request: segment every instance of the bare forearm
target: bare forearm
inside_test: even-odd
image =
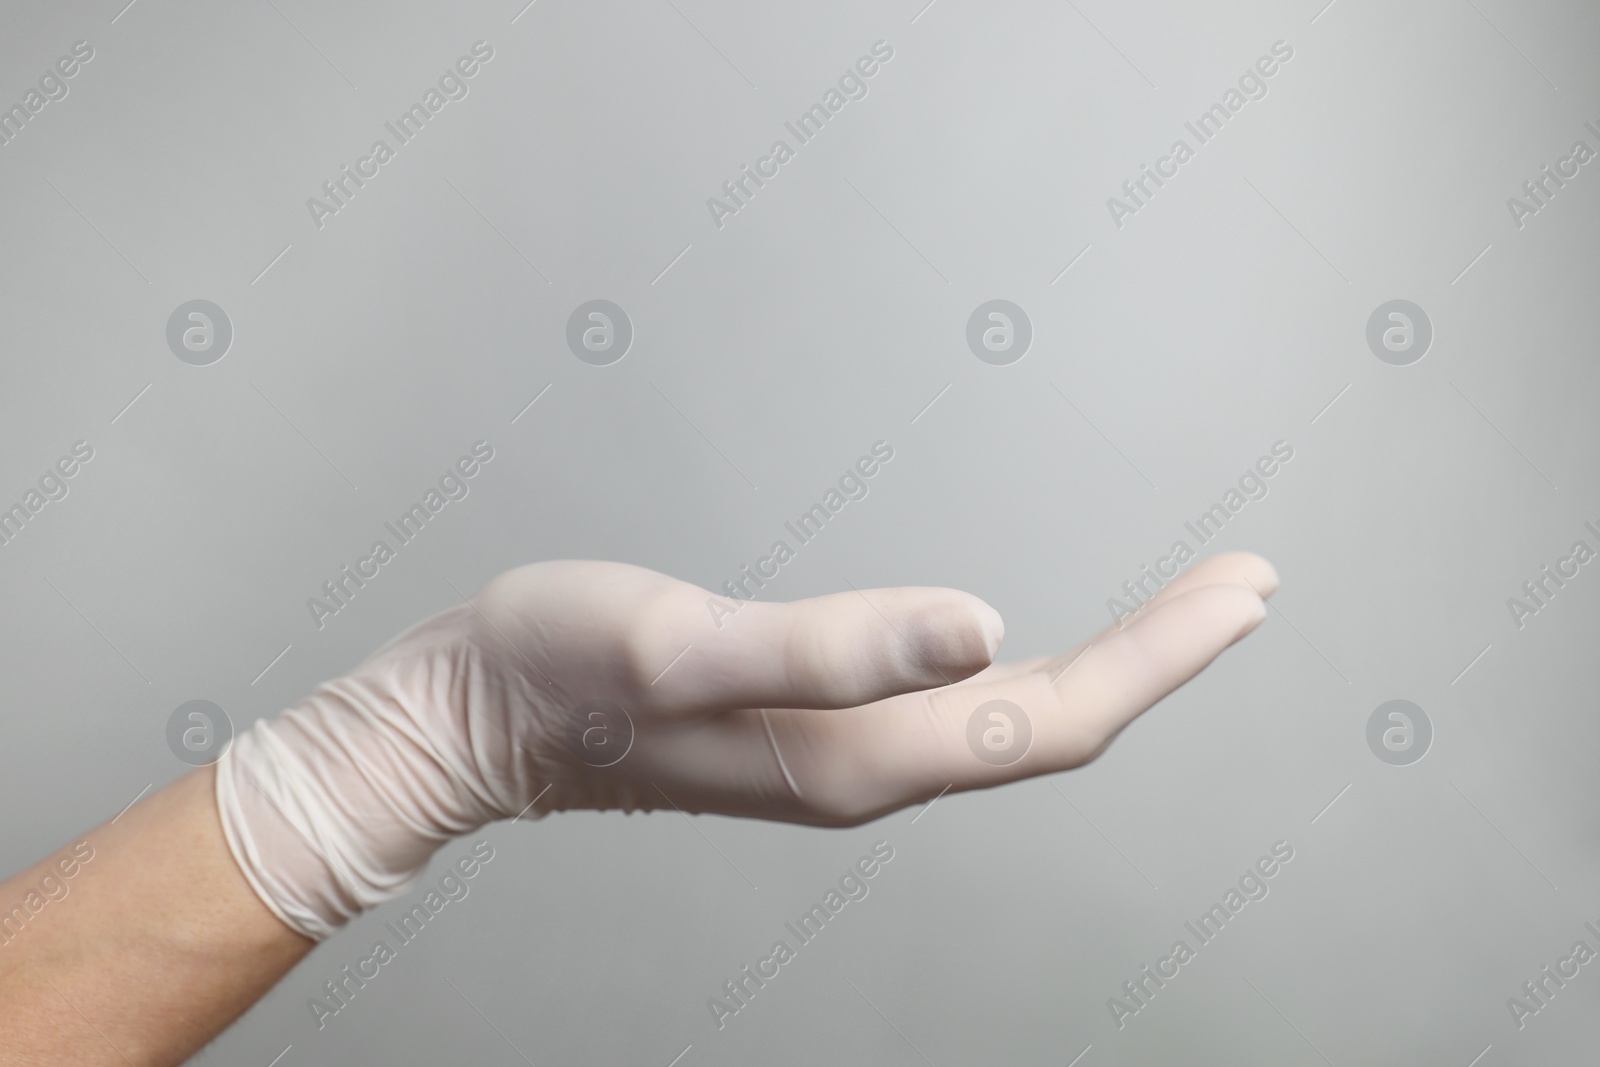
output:
[[[309,951],[313,943],[290,930],[263,905],[240,874],[224,840],[213,796],[213,770],[206,768],[185,776],[0,886],[0,1065],[46,1063],[67,1065],[178,1064],[231,1023]]]

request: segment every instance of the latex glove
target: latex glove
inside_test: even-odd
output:
[[[259,896],[288,926],[318,940],[356,914],[405,891],[441,843],[490,821],[566,809],[682,809],[831,826],[855,825],[928,797],[1076,767],[1096,757],[1129,721],[1183,683],[1260,622],[1277,577],[1260,558],[1236,553],[1197,563],[1130,621],[1061,656],[988,670],[1004,629],[995,610],[963,591],[927,588],[854,591],[791,603],[736,602],[642,568],[605,562],[545,562],[506,572],[472,598],[408,630],[347,676],[324,684],[297,707],[240,735],[217,768],[217,801],[228,845]],[[1020,707],[1033,735],[1020,759],[998,766],[992,746],[1007,737],[1002,720],[984,716],[978,736],[968,728],[976,708],[998,698]]]

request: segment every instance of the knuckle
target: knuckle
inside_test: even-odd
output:
[[[484,625],[500,632],[510,633],[516,630],[520,621],[520,613],[528,602],[527,584],[523,577],[527,567],[507,571],[490,580],[468,599],[474,609],[474,614],[480,617]]]
[[[616,650],[616,666],[625,685],[636,690],[648,689],[689,642],[683,623],[685,616],[685,601],[681,590],[672,588],[653,595],[630,611],[625,619],[619,621],[620,630]]]

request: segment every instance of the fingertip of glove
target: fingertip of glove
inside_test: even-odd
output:
[[[909,635],[928,664],[937,668],[939,682],[949,682],[970,676],[991,664],[1004,638],[1005,627],[1002,617],[993,607],[974,595],[955,590],[939,590],[916,618],[914,635]]]
[[[1249,586],[1260,597],[1269,598],[1278,590],[1280,582],[1278,573],[1272,563],[1258,554],[1240,551],[1227,553],[1215,558],[1223,565],[1227,573],[1226,580],[1231,584],[1241,584]]]
[[[1233,640],[1237,641],[1250,633],[1264,621],[1268,613],[1265,597],[1252,586],[1225,585],[1214,588],[1213,594],[1226,601],[1228,611],[1238,617],[1239,623]]]
[[[986,602],[977,599],[975,610],[987,657],[984,666],[991,664],[1003,642],[1005,631],[1005,626],[1003,618],[998,611]]]

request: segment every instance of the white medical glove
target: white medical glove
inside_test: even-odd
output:
[[[1063,656],[988,670],[1004,629],[996,611],[969,593],[931,587],[854,591],[791,603],[732,601],[648,570],[616,563],[562,561],[528,565],[497,577],[472,598],[404,632],[347,676],[325,683],[298,706],[241,734],[217,767],[216,794],[226,840],[249,882],[274,914],[308,938],[324,939],[356,914],[404,892],[443,842],[495,820],[572,809],[683,809],[829,826],[858,824],[946,790],[974,789],[1081,765],[1097,756],[1129,721],[1183,683],[1260,622],[1277,577],[1259,557],[1237,554],[1205,560],[1167,585],[1138,615]]]

